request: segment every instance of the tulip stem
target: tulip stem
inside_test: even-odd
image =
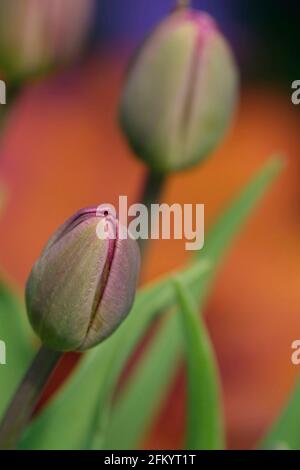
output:
[[[177,0],[177,9],[186,8],[188,8],[190,6],[191,0]]]
[[[20,86],[15,83],[11,83],[7,85],[6,92],[6,104],[3,106],[1,106],[0,121],[1,138],[3,141],[3,135],[11,110],[12,109],[15,102],[18,97],[20,90]]]
[[[147,207],[148,211],[148,229],[150,228],[151,220],[151,204],[159,203],[161,193],[163,189],[164,183],[166,178],[165,175],[158,174],[150,170],[149,171],[146,180],[143,192],[141,198],[141,203]],[[142,256],[144,256],[147,243],[148,239],[139,239],[139,243],[141,251]]]
[[[23,431],[33,412],[35,407],[39,400],[42,392],[50,376],[62,355],[62,353],[48,349],[44,346],[41,346],[18,388],[6,412],[0,425],[0,450],[15,449]]]

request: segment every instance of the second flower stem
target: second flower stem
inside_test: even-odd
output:
[[[180,8],[188,8],[190,5],[191,1],[189,0],[177,0],[177,6],[178,10]]]
[[[13,398],[0,425],[0,450],[16,448],[18,442],[25,427],[31,416],[45,386],[49,378],[62,355],[62,353],[48,349],[42,345],[24,377]]]
[[[144,187],[143,192],[140,199],[141,203],[147,207],[148,211],[148,229],[150,228],[151,220],[151,204],[159,203],[161,193],[163,189],[166,176],[152,172],[150,169],[147,175]],[[148,239],[139,239],[139,243],[141,251],[142,256],[144,257],[147,243]]]

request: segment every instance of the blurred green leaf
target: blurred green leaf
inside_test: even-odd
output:
[[[279,449],[283,449],[300,450],[300,383],[299,380],[287,404],[263,440],[259,447],[266,450]]]
[[[215,277],[216,272],[228,250],[248,220],[251,214],[282,170],[284,166],[284,161],[282,157],[273,155],[248,184],[240,193],[236,199],[222,212],[217,221],[209,232],[203,250],[199,251],[197,256],[204,256],[208,258],[212,264],[212,268],[206,277],[204,282],[199,287],[198,295],[201,302],[207,296],[210,288]]]
[[[89,352],[85,354],[76,372],[54,399],[33,422],[27,430],[20,444],[20,448],[29,449],[83,449],[92,447],[97,435],[101,441],[102,430],[108,411],[107,411],[115,384],[123,367],[133,350],[151,322],[161,312],[172,305],[175,299],[174,289],[168,275],[163,280],[156,282],[140,291],[131,313],[125,322],[114,334],[111,338]],[[209,268],[207,261],[203,260],[192,264],[189,268],[182,271],[182,275],[188,284],[194,285],[199,283],[204,274]]]
[[[174,377],[174,366],[180,354],[180,342],[178,334],[178,323],[169,317],[168,325],[165,329],[165,341],[156,338],[148,348],[147,357],[147,369],[152,376],[151,399],[139,401],[144,389],[145,375],[143,361],[137,366],[135,371],[129,379],[123,393],[117,401],[112,413],[111,421],[108,427],[105,448],[112,449],[119,447],[130,449],[136,448],[140,443],[149,425],[149,418],[152,413],[156,413],[159,399],[167,394],[168,388]],[[202,255],[211,262],[211,268],[203,278],[201,283],[195,284],[191,290],[199,305],[199,309],[203,309],[203,305],[208,294],[218,268],[229,247],[266,191],[279,173],[283,166],[283,160],[278,157],[272,157],[218,219],[206,238],[204,249],[198,253],[199,259]],[[169,344],[172,354],[165,351]],[[165,360],[162,364],[160,359],[164,354]],[[139,416],[148,417],[143,421]],[[127,434],[127,426],[131,427]],[[136,404],[134,413],[133,404]]]
[[[120,395],[113,409],[113,413],[105,430],[104,442],[102,444],[96,436],[94,444],[95,448],[114,449],[120,450],[132,448],[133,443],[138,443],[140,438],[149,427],[153,421],[153,417],[159,413],[160,407],[167,395],[170,383],[170,379],[174,377],[182,350],[181,346],[182,342],[177,316],[172,314],[170,318],[166,318],[162,323],[155,337],[155,341],[143,353],[143,357],[135,368],[133,380],[128,380],[123,387]],[[173,332],[172,341],[169,343],[165,340],[171,327]]]
[[[8,287],[4,281],[0,281],[0,340],[5,341],[6,351],[6,365],[0,365],[0,417],[1,417],[26,369],[29,364],[34,352],[31,342],[30,330],[26,320],[25,308],[15,292]]]
[[[223,416],[218,371],[213,350],[207,330],[205,325],[190,292],[178,276],[174,281],[174,285],[177,293],[180,316],[182,320],[182,330],[184,337],[187,368],[188,395],[187,400],[188,409],[187,414],[187,432],[186,449],[193,450],[219,450],[224,448],[224,437]]]

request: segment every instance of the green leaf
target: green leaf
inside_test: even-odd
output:
[[[178,276],[174,281],[180,308],[180,316],[182,320],[182,329],[184,337],[187,362],[188,380],[188,394],[187,433],[186,448],[190,450],[219,450],[224,448],[223,410],[222,411],[218,371],[213,350],[207,330],[203,320],[189,291]]]
[[[104,441],[101,447],[107,449],[115,449],[119,450],[131,448],[132,443],[140,442],[141,430],[147,430],[153,421],[153,417],[158,414],[162,402],[166,398],[170,382],[170,378],[174,377],[181,354],[181,346],[182,340],[178,324],[178,319],[175,315],[171,315],[171,318],[167,318],[162,324],[158,331],[152,344],[147,350],[143,352],[143,359],[139,362],[134,371],[134,380],[127,381],[122,389],[120,396],[115,404],[111,418],[105,431]],[[166,339],[170,326],[174,334],[170,343],[166,343]],[[101,443],[96,435],[94,447],[99,448]],[[156,368],[159,367],[158,375]]]
[[[139,445],[149,425],[149,416],[156,412],[158,399],[167,394],[168,386],[174,377],[174,365],[177,361],[181,344],[178,340],[178,324],[170,318],[168,320],[169,324],[165,329],[165,340],[163,344],[157,346],[155,339],[148,349],[147,358],[147,368],[152,377],[151,400],[139,401],[144,389],[145,374],[142,361],[136,368],[135,372],[129,379],[124,391],[116,403],[107,432],[107,438],[104,446],[110,450],[122,444],[122,448],[133,449]],[[199,305],[199,309],[203,309],[203,305],[213,282],[218,268],[228,249],[256,206],[279,173],[283,166],[282,158],[272,157],[232,203],[221,215],[206,237],[205,248],[198,253],[199,259],[203,256],[208,259],[211,264],[211,268],[203,278],[201,283],[190,286],[194,297]],[[169,362],[169,367],[164,361],[162,368],[160,359],[164,354]],[[123,436],[126,426],[131,426],[127,436]],[[167,354],[165,348],[169,346],[172,350],[172,354]],[[136,403],[136,408],[133,414],[132,403]],[[139,416],[148,417],[143,421]]]
[[[6,364],[0,364],[0,417],[1,417],[26,369],[29,364],[34,352],[31,342],[30,330],[26,318],[25,310],[23,305],[16,294],[2,281],[0,281],[0,340],[4,342],[5,348]]]
[[[106,419],[112,393],[122,368],[149,325],[159,313],[171,306],[175,299],[174,290],[170,280],[168,276],[163,279],[141,290],[130,314],[125,322],[114,334],[111,338],[89,352],[85,354],[76,372],[52,401],[28,428],[20,444],[20,448],[27,449],[82,449],[89,448],[94,445],[95,435],[101,440],[103,424]],[[193,264],[182,272],[184,279],[192,286],[197,285],[210,266],[205,259]]]
[[[216,274],[216,272],[228,250],[250,217],[251,214],[282,170],[284,166],[284,161],[282,157],[278,156],[272,156],[269,160],[240,193],[238,196],[220,216],[209,232],[203,250],[199,251],[197,256],[204,256],[208,258],[212,264],[212,268],[199,288],[198,295],[201,302],[207,296]]]
[[[299,380],[287,404],[267,434],[263,439],[259,447],[263,449],[281,449],[300,450],[300,383]]]

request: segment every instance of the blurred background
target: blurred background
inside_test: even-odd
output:
[[[241,234],[222,266],[205,311],[221,371],[229,446],[236,449],[252,447],[277,415],[294,384],[299,369],[290,362],[292,340],[300,339],[300,184],[300,108],[291,104],[291,82],[300,78],[299,1],[194,0],[192,5],[213,15],[232,46],[241,70],[242,84],[240,105],[231,130],[221,146],[208,161],[194,169],[169,178],[162,198],[167,203],[205,203],[207,227],[273,152],[285,153],[287,165],[284,172]],[[138,200],[143,187],[146,169],[132,155],[118,127],[117,116],[118,99],[129,58],[145,36],[175,5],[175,0],[26,0],[2,0],[0,7],[0,75],[7,83],[7,105],[1,105],[0,182],[3,194],[0,224],[0,264],[5,275],[22,289],[32,265],[52,231],[78,208],[93,204],[108,203],[117,204],[119,195],[128,195],[131,201]],[[151,431],[141,443],[142,448],[180,448],[184,429],[185,401],[185,379],[183,363]],[[155,241],[151,245],[143,272],[143,283],[185,262],[188,255],[181,241]],[[73,356],[68,356],[52,382],[50,391],[75,361]]]

